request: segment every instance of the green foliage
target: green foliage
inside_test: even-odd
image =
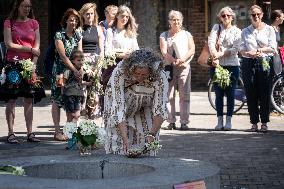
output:
[[[230,78],[231,74],[228,70],[223,68],[223,67],[218,64],[216,67],[214,76],[213,77],[213,82],[217,83],[222,89],[224,89],[230,85],[231,83],[231,82]]]

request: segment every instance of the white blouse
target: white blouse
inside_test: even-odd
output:
[[[137,39],[136,37],[131,38],[125,36],[125,30],[119,31],[116,29],[110,28],[108,29],[107,29],[105,49],[106,55],[114,54],[112,53],[114,52],[118,52],[133,51],[138,50],[139,48],[138,44]]]
[[[273,27],[269,26],[270,25],[265,24],[265,26],[263,29],[259,30],[255,29],[252,25],[249,26],[244,29],[243,30],[241,35],[242,41],[240,48],[240,51],[250,51],[255,50],[255,51],[259,48],[267,47],[271,47],[271,48],[276,50],[277,48],[276,35],[274,30]],[[273,53],[266,53],[268,54],[263,54],[266,56],[273,56]]]
[[[227,29],[226,30],[222,24],[215,24],[212,29],[208,38],[208,44],[210,53],[212,54],[212,52],[216,51],[216,46],[215,48],[217,37],[217,35],[219,28],[220,25],[221,27],[219,39],[219,43],[221,44],[220,50],[224,52],[228,51],[230,52],[230,56],[224,56],[219,58],[219,61],[220,65],[227,66],[238,66],[240,65],[238,55],[238,50],[241,43],[241,30],[235,26],[233,26]]]

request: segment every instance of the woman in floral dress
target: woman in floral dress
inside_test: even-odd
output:
[[[62,95],[61,90],[63,78],[63,73],[65,69],[69,69],[74,72],[74,74],[78,79],[82,77],[79,71],[73,65],[70,60],[71,53],[77,50],[82,50],[82,46],[81,33],[77,30],[81,25],[81,18],[79,14],[76,10],[69,8],[65,13],[62,19],[61,23],[62,29],[55,34],[55,43],[56,49],[55,60],[52,72],[51,85],[52,114],[53,121],[55,128],[54,140],[67,140],[60,130],[60,109],[63,105]]]
[[[166,104],[167,100],[168,82],[162,64],[160,57],[155,54],[151,49],[142,49],[135,51],[126,59],[118,64],[114,70],[106,88],[105,99],[104,123],[105,123],[107,134],[107,140],[105,148],[107,153],[119,154],[126,155],[131,146],[138,146],[143,147],[147,142],[151,142],[155,139],[158,140],[159,130],[163,121],[167,118]]]

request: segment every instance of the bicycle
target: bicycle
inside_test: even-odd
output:
[[[238,80],[237,85],[235,91],[235,103],[234,110],[233,112],[235,113],[242,109],[246,102],[246,98],[244,90],[244,85],[243,81],[241,77],[239,77]],[[211,106],[216,110],[215,99],[216,98],[215,95],[214,86],[214,82],[210,79],[208,83],[208,98]],[[224,100],[224,106],[225,108],[227,103],[226,101],[226,97]],[[225,110],[224,110],[225,112],[227,111]]]
[[[274,77],[273,81],[274,81],[272,85],[271,99],[271,103],[274,109],[280,113],[284,114],[284,73],[282,70],[282,72]]]

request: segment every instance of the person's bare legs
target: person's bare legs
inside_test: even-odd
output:
[[[13,129],[14,125],[15,114],[15,110],[16,100],[15,99],[11,99],[7,102],[6,107],[6,112],[5,110],[6,115],[6,119],[8,127],[8,136],[14,133]]]
[[[26,123],[27,132],[28,136],[31,132],[32,134],[32,130],[33,114],[33,99],[31,98],[24,98],[24,115]]]
[[[67,139],[62,133],[60,129],[60,109],[58,105],[53,101],[52,104],[52,117],[54,125],[55,130],[54,137],[55,140],[64,141]]]

